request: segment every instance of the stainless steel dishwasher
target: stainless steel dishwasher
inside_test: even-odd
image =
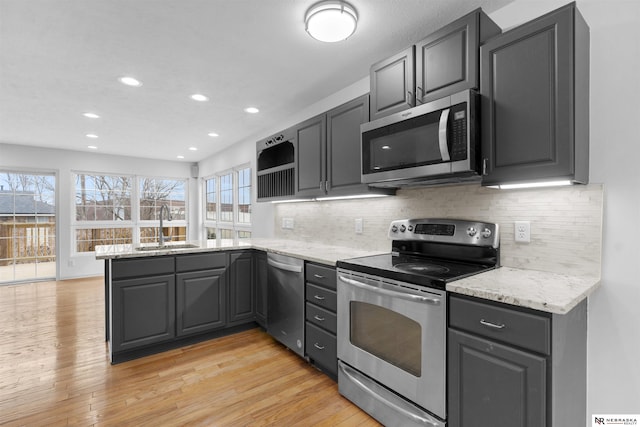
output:
[[[305,304],[304,289],[304,260],[276,254],[268,253],[268,280],[267,285],[268,289],[267,332],[276,339],[296,353],[304,358],[304,308]]]

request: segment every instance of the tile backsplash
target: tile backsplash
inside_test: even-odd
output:
[[[501,265],[506,266],[578,275],[600,276],[602,230],[603,188],[601,184],[580,185],[545,189],[511,190],[495,190],[472,184],[463,185],[432,187],[399,190],[396,196],[381,198],[277,204],[275,210],[275,237],[385,252],[390,250],[391,243],[387,236],[387,230],[391,220],[406,218],[459,218],[499,223],[501,236]],[[514,240],[514,221],[531,221],[531,243],[517,243]],[[293,228],[282,229],[283,219],[293,219]],[[356,234],[356,219],[362,219],[362,234]]]

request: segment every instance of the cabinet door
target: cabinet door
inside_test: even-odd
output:
[[[255,266],[256,270],[255,281],[255,308],[256,320],[258,324],[265,328],[267,327],[266,318],[267,320],[267,275],[268,277],[267,256],[265,252],[258,252],[255,257],[256,262]]]
[[[460,427],[486,426],[499,427],[544,427],[546,423],[546,359],[542,357],[455,330],[449,329],[448,373],[448,406],[449,422],[451,426]]]
[[[210,331],[225,326],[226,320],[226,277],[224,268],[187,273],[176,274],[177,336],[179,336]]]
[[[369,121],[369,96],[365,95],[332,110],[327,113],[327,193],[336,194],[359,188],[365,189],[368,187],[361,183],[361,170],[360,125]]]
[[[416,99],[418,104],[430,101],[469,88],[475,88],[479,87],[478,32],[478,13],[474,12],[442,28],[416,44]]]
[[[254,290],[254,281],[253,258],[252,253],[248,252],[243,252],[239,253],[230,253],[229,282],[229,323],[243,323],[249,321],[253,321],[255,316],[254,307],[255,303]]]
[[[414,55],[414,46],[411,47],[391,57],[374,64],[370,69],[370,119],[374,120],[397,112],[402,111],[415,105],[415,97],[414,90],[415,84]]]
[[[573,8],[564,8],[558,12],[549,14],[493,38],[481,47],[482,149],[486,170],[483,185],[539,180],[568,179],[574,175],[574,105],[573,100],[574,92],[573,75],[574,52],[573,45]]]
[[[304,197],[312,196],[325,195],[326,148],[326,115],[323,114],[306,121],[296,126],[295,130],[297,145],[296,157],[297,163],[296,195]]]
[[[112,281],[112,308],[113,312],[112,349],[113,353],[170,340],[175,337],[175,278],[174,274],[149,277]]]

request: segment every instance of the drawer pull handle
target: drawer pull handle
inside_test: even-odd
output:
[[[319,321],[323,321],[326,319],[317,315],[316,316],[315,314],[314,319]]]
[[[314,274],[314,277],[319,279],[323,279],[326,277],[318,274]]]
[[[318,295],[314,295],[314,298],[318,300],[325,300],[325,297],[323,296]]]
[[[322,346],[317,343],[314,343],[314,347],[318,349],[319,350],[324,350],[325,348],[325,346]]]
[[[491,328],[498,329],[503,329],[505,326],[505,324],[497,324],[490,322],[486,321],[483,319],[481,319],[480,322],[483,325]]]

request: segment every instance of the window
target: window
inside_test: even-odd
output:
[[[207,239],[242,239],[251,237],[251,167],[241,166],[230,171],[226,171],[206,179],[204,187],[205,195],[205,233]]]
[[[160,215],[163,214],[163,228],[162,233],[172,241],[185,241],[187,237],[186,216],[186,197],[185,193],[186,181],[181,180],[144,177],[139,179],[139,215],[141,225],[146,221],[152,221],[154,226],[140,226],[139,238],[141,243],[151,243],[159,241],[159,228],[156,224],[160,222]],[[166,210],[161,212],[162,206],[166,206]]]
[[[166,204],[169,214],[164,212],[163,234],[173,240],[187,240],[187,218],[186,179],[171,179],[151,177],[141,177],[75,173],[75,216],[74,229],[75,249],[77,253],[93,252],[98,245],[144,243],[156,242],[159,236],[158,227],[162,206]]]
[[[133,178],[129,176],[107,175],[93,175],[80,173],[75,175],[75,249],[77,253],[93,252],[96,245],[121,244],[132,243],[132,200]]]

